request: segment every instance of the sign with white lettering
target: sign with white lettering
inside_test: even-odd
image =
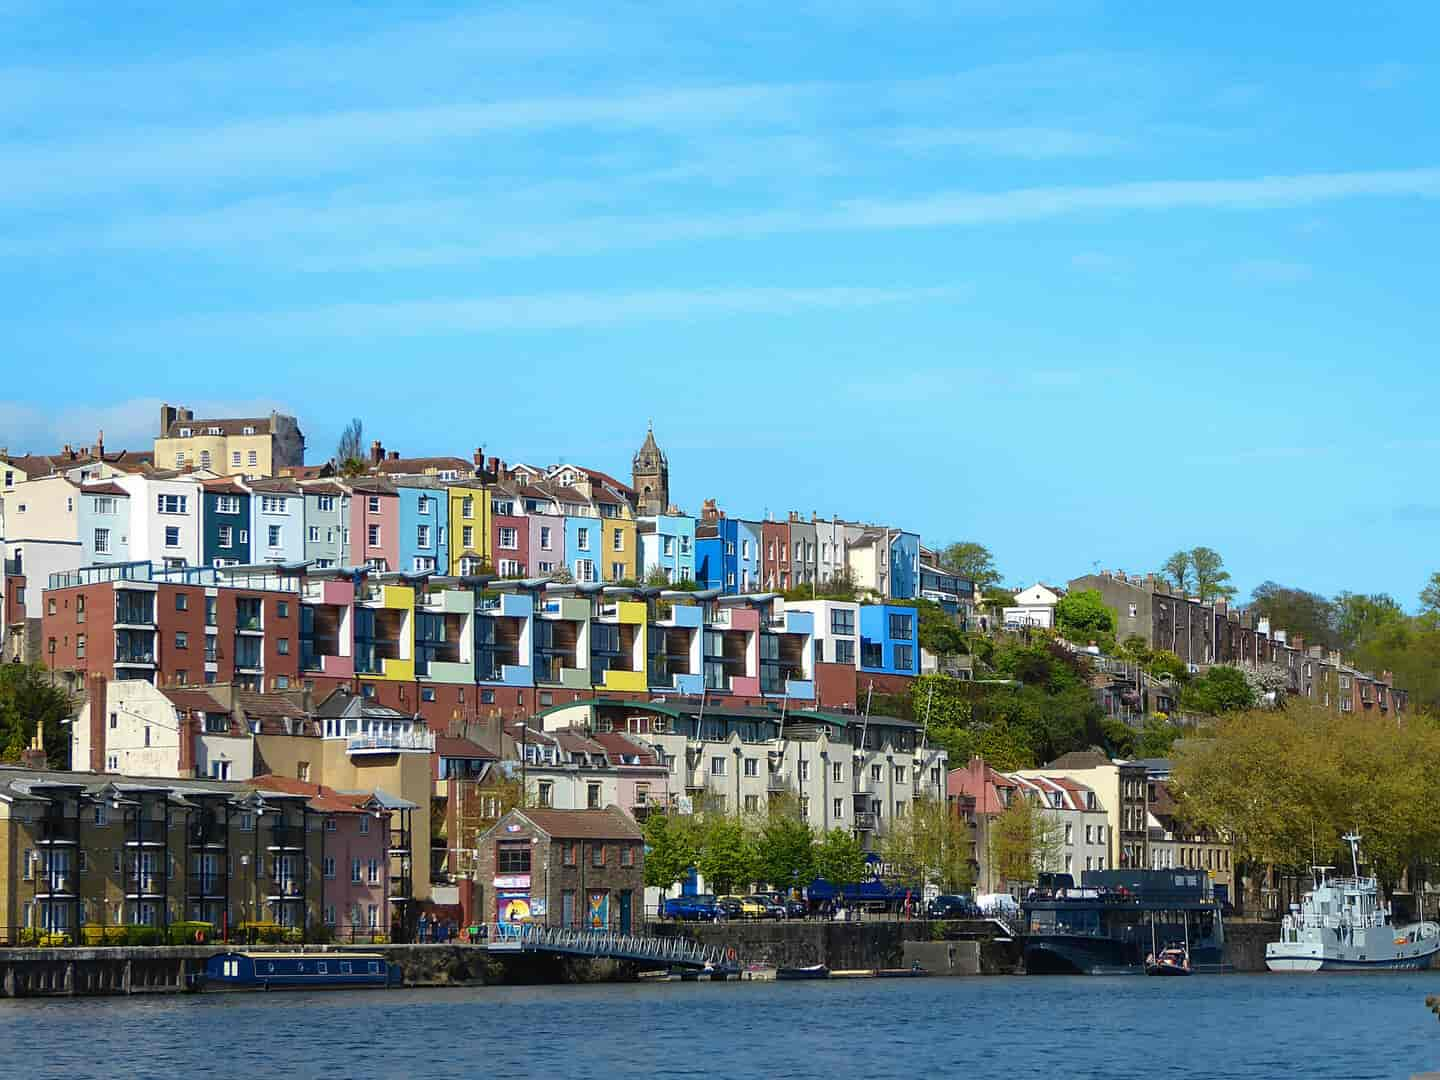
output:
[[[519,875],[504,875],[495,877],[492,882],[493,887],[497,889],[529,889],[531,882],[531,877],[528,873]]]

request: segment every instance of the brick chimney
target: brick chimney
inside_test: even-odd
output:
[[[178,721],[178,775],[182,777],[193,777],[195,773],[195,745],[194,720],[191,710],[186,709]]]
[[[378,439],[373,441],[370,450],[370,459],[373,464],[377,464],[384,460],[385,452],[382,444]]]
[[[103,460],[104,452],[103,429],[97,430],[97,437],[96,442],[93,448],[93,455],[96,460]]]
[[[37,723],[35,735],[29,746],[21,752],[20,762],[23,767],[36,770],[44,770],[47,766],[47,757],[44,747],[43,724]]]
[[[105,772],[107,724],[107,680],[103,674],[94,673],[89,676],[87,689],[88,697],[88,712],[90,752],[89,771],[98,773]],[[72,767],[80,764],[72,762]]]
[[[477,469],[483,469],[485,462],[483,451],[483,447],[476,447],[472,457],[472,461]]]
[[[388,456],[389,460],[395,461],[400,459],[400,452],[397,450],[392,450],[388,452]]]
[[[485,471],[498,475],[498,470],[499,459],[492,455],[488,460],[488,465]]]

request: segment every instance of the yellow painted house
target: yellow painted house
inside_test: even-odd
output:
[[[488,569],[494,566],[491,545],[492,508],[488,490],[482,483],[449,486],[450,558],[449,574],[458,575],[480,572],[482,561]]]
[[[596,561],[603,579],[609,582],[637,578],[638,556],[638,537],[635,520],[626,518],[601,518],[602,532],[602,551]]]

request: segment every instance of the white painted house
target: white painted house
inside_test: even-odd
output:
[[[1014,605],[1004,607],[1004,622],[1007,627],[1036,627],[1049,629],[1055,626],[1055,607],[1064,595],[1064,590],[1038,582],[1016,594]]]

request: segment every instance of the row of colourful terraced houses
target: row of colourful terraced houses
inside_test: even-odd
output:
[[[168,569],[143,562],[89,568],[53,575],[44,594],[43,637],[47,662],[58,671],[141,679],[164,686],[230,683],[258,691],[310,688],[322,693],[343,685],[373,701],[436,721],[552,706],[589,697],[597,691],[646,698],[668,694],[839,708],[862,706],[869,691],[902,691],[921,670],[917,609],[901,602],[789,601],[774,593],[739,594],[640,587],[319,568],[303,563],[272,566]]]

